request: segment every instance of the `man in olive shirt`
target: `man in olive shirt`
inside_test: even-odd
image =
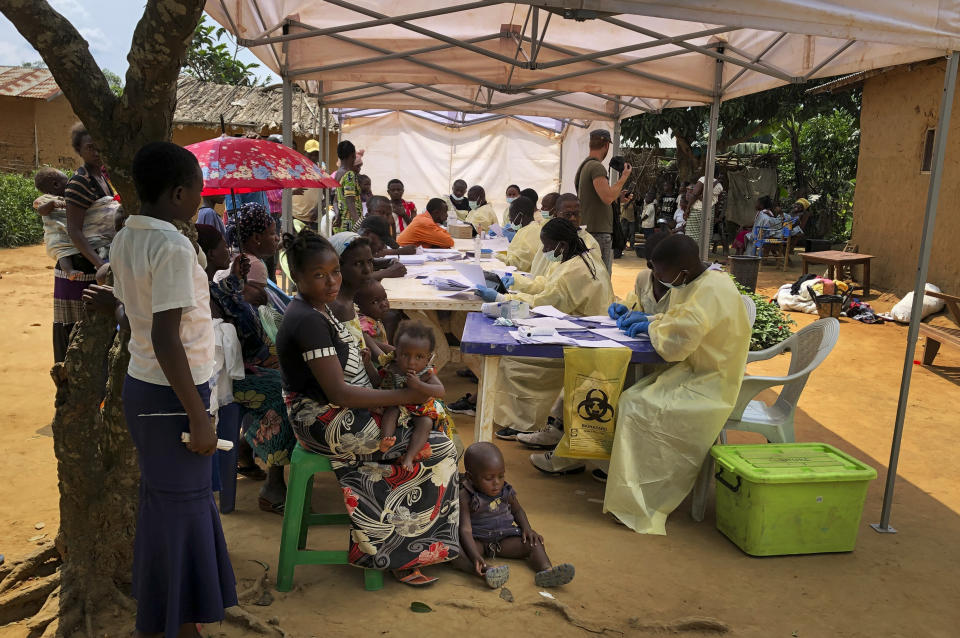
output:
[[[632,172],[632,165],[626,164],[618,182],[612,186],[609,182],[607,170],[602,162],[608,154],[612,143],[610,132],[604,129],[598,129],[590,132],[589,145],[589,155],[579,167],[575,179],[576,188],[581,204],[581,217],[587,227],[587,231],[596,239],[601,249],[601,255],[609,276],[612,271],[613,255],[612,237],[614,212],[611,203],[618,198],[624,185]]]

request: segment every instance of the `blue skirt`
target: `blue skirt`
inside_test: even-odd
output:
[[[191,453],[180,439],[181,433],[190,430],[182,405],[171,387],[151,384],[126,376],[122,397],[126,422],[137,450],[141,476],[137,525],[134,553],[132,594],[138,602],[136,629],[146,633],[162,633],[173,638],[183,623],[218,623],[224,619],[224,608],[237,605],[236,584],[211,487],[212,458]],[[209,400],[209,387],[205,384],[197,387],[206,405]]]

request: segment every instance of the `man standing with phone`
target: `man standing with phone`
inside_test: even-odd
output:
[[[610,132],[604,129],[596,129],[589,134],[589,155],[581,164],[576,173],[575,182],[581,205],[581,215],[589,233],[596,239],[600,247],[602,260],[606,267],[608,277],[612,271],[613,255],[613,242],[612,238],[614,218],[612,203],[619,197],[624,185],[632,173],[632,165],[626,164],[619,180],[614,184],[610,184],[606,167],[602,163],[610,151],[612,140]]]

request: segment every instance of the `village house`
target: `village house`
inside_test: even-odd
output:
[[[0,66],[0,172],[27,173],[43,165],[69,169],[77,167],[78,159],[70,144],[70,129],[78,120],[48,69]],[[174,116],[173,142],[183,146],[215,137],[220,133],[222,115],[227,135],[259,134],[263,136],[282,133],[281,91],[266,88],[212,84],[184,75],[178,81],[177,106]],[[294,144],[300,149],[308,138],[320,139],[321,117],[316,100],[295,91],[293,105]],[[330,136],[328,157],[335,163],[337,138],[335,133]]]

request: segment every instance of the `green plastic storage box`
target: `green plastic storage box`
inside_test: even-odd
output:
[[[818,443],[788,443],[749,445],[717,445],[710,450],[717,463],[716,512],[717,528],[748,555],[763,556],[852,551],[855,545],[868,484],[877,475],[875,470],[830,445]]]

